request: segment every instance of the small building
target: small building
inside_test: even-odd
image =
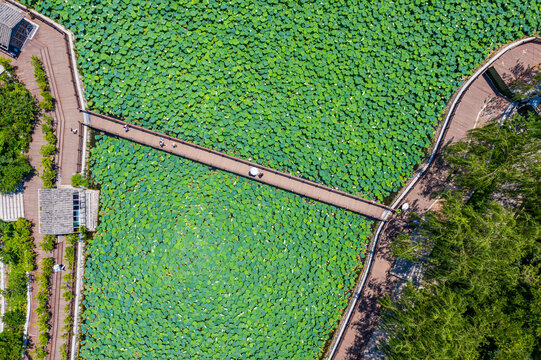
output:
[[[37,30],[38,26],[25,19],[25,13],[10,4],[0,2],[0,49],[13,54],[18,55],[27,40],[33,36]]]
[[[99,195],[99,191],[65,187],[67,188],[49,189],[40,189],[38,194],[39,210],[39,230],[41,234],[65,235],[78,232],[82,225],[88,230],[95,231],[97,224]]]

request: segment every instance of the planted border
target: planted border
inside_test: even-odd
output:
[[[0,357],[7,359],[19,358],[23,349],[23,328],[25,321],[25,317],[27,302],[27,288],[28,278],[27,273],[32,271],[35,266],[35,255],[33,241],[31,234],[31,223],[27,220],[22,218],[12,222],[4,222],[0,220],[0,257],[5,266],[7,285],[5,293],[3,294],[7,302],[6,311],[2,320],[5,326],[4,330],[0,335],[0,342],[2,345],[0,348]]]

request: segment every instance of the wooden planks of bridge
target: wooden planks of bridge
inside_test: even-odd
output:
[[[307,180],[269,168],[264,166],[222,153],[138,126],[132,125],[117,119],[90,111],[80,111],[84,113],[83,124],[97,130],[148,146],[232,173],[300,195],[355,212],[374,219],[385,220],[392,210],[387,206]],[[257,168],[263,175],[262,177],[249,175],[251,167]],[[163,139],[164,147],[160,146],[160,139]],[[125,126],[129,127],[129,131],[125,131]],[[177,146],[172,147],[173,143]]]

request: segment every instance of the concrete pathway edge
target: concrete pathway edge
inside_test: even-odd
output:
[[[497,59],[510,50],[525,43],[535,41],[541,40],[541,37],[529,37],[509,44],[494,55],[469,78],[460,88],[452,100],[442,126],[440,126],[439,131],[435,145],[426,163],[395,198],[391,206],[393,210],[397,209],[399,204],[415,185],[434,161],[435,157],[441,146],[441,142],[449,125],[449,123],[454,114],[457,105],[460,101],[464,93],[474,81],[486,71]],[[324,359],[332,360],[336,353],[353,312],[357,304],[367,279],[369,275],[380,233],[386,223],[381,221],[377,225],[376,231],[371,241],[369,253],[369,257],[364,267],[346,313],[339,326],[339,331],[335,335],[327,353]]]

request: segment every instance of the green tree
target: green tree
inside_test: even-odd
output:
[[[541,311],[541,223],[538,207],[540,194],[541,160],[540,117],[534,114],[524,117],[520,116],[501,125],[495,123],[471,132],[468,141],[453,145],[448,149],[446,158],[453,173],[452,180],[458,188],[443,195],[443,206],[439,213],[427,213],[419,231],[431,250],[425,277],[425,285],[421,290],[409,285],[399,300],[382,299],[383,308],[382,325],[392,336],[382,347],[390,359],[465,359],[480,358],[487,359],[534,358],[540,355]],[[396,243],[398,252],[405,254],[418,254],[418,249],[408,249],[408,239],[400,238]]]
[[[38,110],[34,99],[28,91],[22,84],[17,81],[13,73],[7,67],[7,72],[0,76],[0,192],[4,193],[14,191],[21,180],[28,175],[31,169],[28,159],[25,153],[28,149],[31,138],[31,133],[36,114]],[[5,59],[0,58],[2,64],[6,64]]]
[[[82,176],[81,174],[77,173],[73,175],[71,179],[71,183],[73,187],[88,187],[89,184],[87,179]]]
[[[22,350],[22,337],[20,332],[10,330],[6,330],[0,334],[0,360],[16,360],[20,359]]]
[[[25,322],[25,314],[23,310],[21,309],[15,309],[7,311],[6,311],[3,317],[3,321],[5,325],[8,329],[17,330],[21,330]]]

